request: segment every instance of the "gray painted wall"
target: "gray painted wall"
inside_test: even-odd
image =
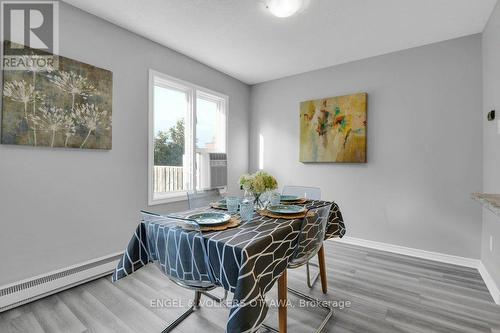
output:
[[[483,106],[483,174],[483,191],[489,193],[500,193],[500,135],[497,128],[497,121],[493,122],[489,122],[486,117],[488,110],[497,109],[497,119],[500,118],[500,8],[500,3],[496,7],[484,31],[482,43],[483,51],[483,89],[484,93]],[[489,272],[495,280],[497,286],[500,286],[500,217],[484,209],[483,214],[482,245],[482,254],[481,259]],[[492,252],[489,247],[490,237],[492,235],[494,242]]]
[[[480,34],[350,63],[252,86],[251,103],[250,169],[258,169],[258,150],[259,134],[264,135],[264,169],[276,175],[280,184],[321,186],[324,198],[335,200],[340,206],[346,222],[349,236],[426,250],[473,258],[480,258],[481,226],[481,208],[470,199],[470,193],[482,188],[482,124],[480,119],[482,102],[481,39]],[[299,162],[299,101],[352,93],[368,92],[368,164],[303,164]]]
[[[35,148],[0,145],[0,285],[123,250],[138,222],[138,211],[147,207],[148,67],[165,73],[229,95],[229,182],[233,190],[237,189],[237,178],[248,169],[248,109],[250,88],[241,82],[171,50],[140,37],[98,18],[60,2],[60,51],[61,55],[111,70],[114,76],[113,107],[113,149],[107,152]],[[153,208],[164,211],[185,208],[185,203]]]
[[[147,69],[151,68],[226,94],[230,97],[229,124],[229,189],[236,192],[238,176],[248,170],[250,155],[251,169],[256,170],[258,161],[258,134],[263,133],[265,140],[265,168],[276,175],[281,184],[308,184],[322,187],[325,198],[337,201],[342,209],[350,236],[479,259],[481,237],[480,208],[469,199],[469,193],[480,190],[482,181],[481,121],[479,117],[482,102],[481,57],[481,36],[472,36],[364,60],[257,85],[252,88],[215,70],[61,2],[60,54],[110,70],[114,73],[113,149],[109,152],[35,148],[1,145],[0,150],[0,258],[1,262],[0,285],[123,250],[138,221],[138,211],[147,207]],[[302,164],[298,162],[298,103],[304,100],[360,92],[369,92],[368,165]],[[500,84],[494,74],[498,72],[498,8],[484,36],[485,64],[485,110],[496,103],[494,92]],[[485,124],[485,190],[499,193],[500,177],[493,172],[499,161],[498,136],[491,135],[491,124]],[[498,219],[485,213],[482,237],[496,228],[496,235],[500,235]],[[163,212],[183,209],[187,206],[183,202],[151,208]],[[483,253],[483,259],[491,271],[499,258]]]

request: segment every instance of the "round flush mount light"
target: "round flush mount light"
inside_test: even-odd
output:
[[[281,18],[285,18],[293,15],[298,12],[301,8],[303,4],[303,0],[269,0],[267,4],[267,9],[275,16]]]

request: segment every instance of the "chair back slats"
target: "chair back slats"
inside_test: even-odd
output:
[[[331,204],[330,204],[316,208],[310,209],[303,221],[301,232],[299,236],[297,247],[293,258],[289,264],[289,267],[293,268],[305,265],[310,259],[316,255],[322,246],[325,235],[328,218],[331,207]]]
[[[206,190],[192,191],[187,192],[187,194],[189,209],[194,209],[208,206],[210,203],[215,202],[221,199],[221,195],[218,189],[210,189]]]
[[[283,187],[282,194],[285,195],[294,195],[303,198],[305,198],[313,200],[320,200],[321,198],[321,189],[317,187],[295,186],[294,186],[287,185]]]
[[[150,258],[158,264],[161,270],[171,279],[175,282],[186,287],[205,288],[215,284],[209,263],[207,251],[205,245],[199,225],[194,221],[176,219],[172,217],[163,216],[142,211],[143,222],[146,223],[146,229],[148,234]]]

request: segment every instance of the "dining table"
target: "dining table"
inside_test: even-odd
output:
[[[232,293],[233,298],[229,305],[230,310],[226,326],[226,333],[256,332],[266,317],[268,310],[265,295],[278,280],[279,332],[286,333],[286,273],[288,262],[292,259],[301,230],[304,218],[278,218],[265,216],[255,212],[252,219],[235,227],[224,230],[203,232],[203,237],[213,275],[219,286]],[[164,258],[166,249],[152,246],[154,239],[162,236],[150,231],[156,228],[148,228],[148,223],[163,223],[157,221],[153,222],[141,221],[138,225],[113,274],[111,281],[115,282],[131,274],[151,262],[157,262],[160,258]],[[307,200],[301,204],[307,210],[331,204],[326,231],[325,238],[343,237],[346,231],[344,222],[338,205],[334,202],[319,200]],[[324,250],[320,249],[319,260],[324,291],[326,286],[326,271],[324,267]],[[180,218],[186,217],[195,212],[215,211],[215,208],[207,207],[175,213]],[[179,236],[179,243],[193,238]]]

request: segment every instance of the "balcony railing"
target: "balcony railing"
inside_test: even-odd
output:
[[[183,167],[175,166],[154,166],[154,192],[157,193],[176,191],[183,191]]]

